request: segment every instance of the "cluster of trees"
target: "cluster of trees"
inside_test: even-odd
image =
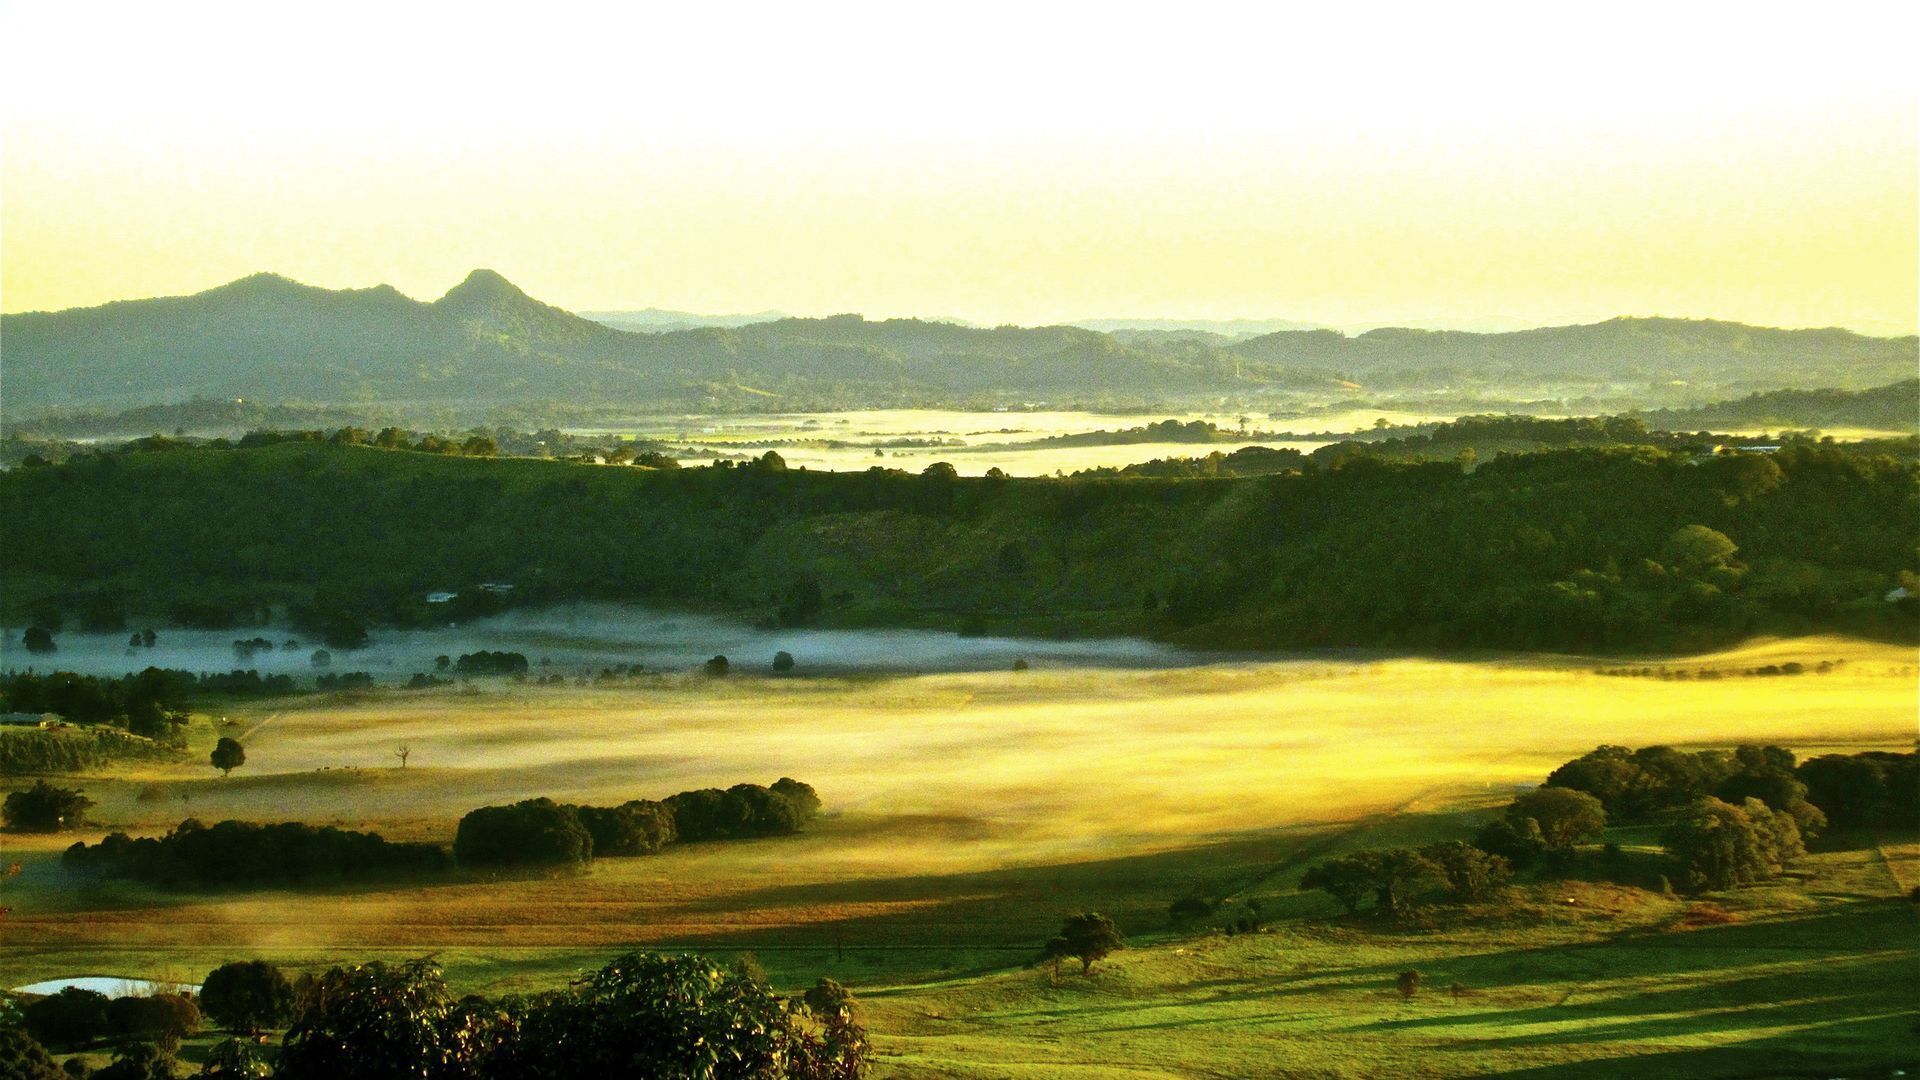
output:
[[[662,1076],[734,1080],[859,1080],[871,1067],[871,1047],[846,988],[825,978],[795,1000],[781,999],[754,975],[701,957],[625,954],[562,990],[494,999],[454,995],[431,960],[344,966],[291,982],[275,966],[258,960],[227,963],[207,975],[198,1002],[172,992],[110,1000],[94,991],[69,990],[28,1003],[18,1025],[0,1024],[0,1075],[23,1080],[68,1080],[81,1072],[57,1069],[45,1048],[80,1049],[103,1039],[114,1041],[115,1062],[91,1074],[94,1080],[170,1080],[178,1074],[173,1054],[182,1036],[200,1030],[204,1016],[237,1036],[215,1046],[199,1076],[327,1080],[390,1080],[399,1076],[441,1080],[570,1080],[577,1077]],[[252,1034],[289,1024],[277,1054],[266,1050]]]
[[[9,793],[0,807],[0,814],[7,830],[19,832],[54,832],[76,829],[84,825],[86,811],[95,804],[79,790],[56,787],[42,778],[30,788]]]
[[[1874,751],[1850,755],[1830,754],[1809,759],[1798,766],[1794,776],[1807,787],[1807,798],[1822,810],[1833,825],[1853,828],[1910,827],[1920,819],[1920,753],[1895,753]]]
[[[181,1038],[201,1030],[204,1015],[191,996],[170,992],[112,998],[93,990],[71,987],[32,1001],[21,1010],[21,1020],[26,1032],[39,1042],[55,1048],[78,1048],[102,1039],[154,1042],[169,1053],[177,1049]]]
[[[483,651],[461,655],[453,665],[455,672],[465,675],[525,675],[529,668],[527,657],[519,652]]]
[[[742,783],[725,790],[701,789],[679,793],[662,801],[634,800],[611,808],[562,804],[543,798],[471,810],[459,823],[453,853],[462,866],[478,867],[523,866],[560,867],[583,865],[598,856],[649,855],[674,842],[758,837],[794,833],[817,814],[821,802],[811,785],[783,777],[770,787]]]
[[[544,798],[472,810],[460,820],[452,851],[431,843],[389,841],[377,834],[290,822],[267,824],[228,820],[209,826],[190,818],[162,837],[134,838],[116,831],[95,844],[75,843],[63,855],[63,866],[71,872],[110,878],[128,878],[168,888],[249,888],[305,886],[444,874],[457,863],[470,868],[579,866],[598,856],[648,855],[673,842],[770,836],[795,832],[816,815],[821,802],[811,785],[783,777],[770,787],[748,784],[683,792],[660,802],[637,800],[609,807],[560,804]],[[78,825],[91,802],[81,793],[42,782],[8,796],[4,806],[8,828],[49,832]],[[211,756],[214,766],[227,770],[244,762],[244,750],[233,740],[223,739]]]
[[[1512,869],[1537,865],[1550,872],[1566,868],[1574,847],[1599,835],[1611,823],[1661,823],[1661,840],[1674,880],[1687,891],[1726,889],[1772,878],[1805,852],[1805,843],[1832,822],[1849,827],[1910,827],[1920,819],[1920,753],[1870,752],[1852,755],[1825,755],[1800,763],[1783,747],[1754,745],[1693,752],[1662,746],[1634,749],[1605,745],[1555,769],[1543,787],[1519,796],[1469,844],[1454,842],[1424,847],[1360,852],[1318,864],[1302,878],[1301,888],[1325,890],[1354,912],[1369,897],[1382,913],[1397,915],[1432,899],[1482,899],[1510,877]]]
[[[1092,479],[1125,477],[1186,479],[1266,476],[1286,472],[1300,472],[1311,467],[1306,455],[1295,449],[1248,446],[1226,453],[1216,451],[1200,458],[1164,458],[1119,467],[1105,466],[1081,470],[1075,473],[1076,478]]]
[[[1584,792],[1595,798],[1613,820],[1625,822],[1647,821],[1710,798],[1737,804],[1754,797],[1794,818],[1802,832],[1811,837],[1828,824],[1824,808],[1810,798],[1810,787],[1800,776],[1793,752],[1777,746],[1742,746],[1730,752],[1714,750],[1690,752],[1660,745],[1635,750],[1607,744],[1555,769],[1546,780],[1548,787]],[[1913,804],[1920,817],[1919,800]]]
[[[1920,533],[1915,462],[1835,446],[1791,445],[1774,454],[1700,455],[1648,446],[1563,449],[1502,456],[1466,471],[1453,461],[1401,463],[1364,458],[1245,479],[984,478],[758,469],[609,470],[519,459],[480,462],[301,443],[243,451],[134,454],[0,474],[0,614],[113,585],[137,611],[174,611],[186,603],[243,623],[279,607],[309,620],[423,625],[444,615],[422,598],[448,581],[516,581],[515,604],[591,599],[697,604],[773,619],[916,621],[960,611],[1221,646],[1366,645],[1630,649],[1703,647],[1755,633],[1836,630],[1911,637],[1920,631],[1920,601],[1886,601],[1900,574],[1920,571],[1911,537]],[[801,575],[820,586],[818,610],[791,592]],[[634,534],[649,536],[649,558],[631,557]]]
[[[56,672],[44,675],[28,672],[0,676],[0,711],[55,714],[72,723],[116,726],[139,736],[172,742],[185,722],[189,695],[199,682],[192,673],[151,668],[118,678],[81,675],[69,672]]]
[[[1805,854],[1802,829],[1795,814],[1771,808],[1759,798],[1747,797],[1737,805],[1712,797],[1704,797],[1684,807],[1662,836],[1662,843],[1679,870],[1681,887],[1689,891],[1720,890],[1753,883],[1777,876],[1786,865]]]
[[[1512,871],[1510,860],[1461,841],[1448,841],[1416,847],[1368,850],[1330,859],[1309,869],[1300,882],[1300,888],[1325,891],[1353,914],[1370,899],[1379,913],[1397,917],[1434,902],[1464,902],[1485,900],[1510,879]]]
[[[378,834],[291,822],[267,824],[230,820],[208,826],[189,818],[164,836],[133,838],[122,832],[111,833],[96,844],[75,843],[63,854],[62,865],[70,872],[108,878],[127,878],[165,888],[200,889],[299,887],[443,874],[452,866],[445,849],[433,843],[388,841]]]

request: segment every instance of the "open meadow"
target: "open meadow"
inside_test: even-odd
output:
[[[157,835],[183,819],[301,820],[446,842],[465,810],[537,796],[596,804],[793,775],[816,786],[824,816],[798,837],[672,846],[654,857],[597,860],[583,873],[298,892],[166,893],[128,883],[76,884],[58,866],[68,836],[6,838],[24,871],[6,884],[0,963],[9,985],[88,973],[191,980],[228,958],[265,957],[295,968],[434,954],[458,990],[546,988],[627,948],[753,953],[781,988],[831,974],[861,995],[886,1066],[904,1075],[1245,1075],[1286,1070],[1269,1045],[1293,1029],[1318,1033],[1301,1072],[1359,1076],[1398,1053],[1414,1072],[1459,1073],[1418,1047],[1470,1045],[1535,1062],[1550,1041],[1568,1060],[1774,1038],[1840,1010],[1847,1024],[1887,1025],[1920,960],[1912,912],[1893,899],[1920,880],[1910,847],[1819,854],[1800,881],[1741,895],[1756,919],[1696,933],[1676,947],[1652,942],[1688,905],[1637,890],[1582,884],[1578,908],[1415,936],[1326,920],[1332,905],[1294,889],[1305,862],[1345,848],[1466,835],[1487,810],[1594,745],[1783,743],[1799,753],[1911,748],[1917,707],[1914,653],[1903,648],[1818,637],[1756,644],[1732,652],[1640,663],[1565,657],[1305,658],[1167,670],[1048,669],[903,677],[646,676],[610,687],[535,687],[482,679],[474,688],[308,696],[234,706],[196,719],[186,763],[129,763],[79,780],[97,804],[86,841],[115,829]],[[1026,968],[1065,913],[1106,911],[1135,942],[1086,981]],[[1170,937],[1167,904],[1188,894],[1266,898],[1273,912],[1317,917],[1240,939]],[[1726,981],[1787,987],[1736,1026],[1673,1018],[1677,1005]],[[1379,974],[1416,963],[1495,994],[1402,1006]],[[1880,988],[1872,993],[1822,963],[1822,939],[1783,928],[1791,920],[1814,920]],[[222,732],[246,743],[247,763],[224,779],[204,759]],[[1752,954],[1712,961],[1696,948],[1716,940]],[[1204,1030],[1207,1061],[1168,1034]],[[1792,661],[1801,675],[1743,674]]]

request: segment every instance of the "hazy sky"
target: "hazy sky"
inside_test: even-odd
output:
[[[537,296],[566,307],[937,315],[1024,323],[1104,316],[1281,317],[1340,324],[1501,317],[1549,324],[1651,313],[1912,332],[1917,301],[1915,16],[1892,5],[1700,5],[1660,4],[1371,5],[1113,4],[640,5],[29,3],[5,4],[0,306],[16,312],[199,290],[262,269],[333,288],[386,282],[420,298],[436,296],[478,265],[495,268]]]

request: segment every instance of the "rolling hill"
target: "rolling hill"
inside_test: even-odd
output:
[[[438,300],[418,302],[389,287],[328,291],[264,273],[197,294],[0,317],[8,412],[16,416],[60,406],[126,407],[198,396],[317,402],[576,402],[643,407],[802,408],[1100,398],[1157,401],[1296,392],[1335,393],[1343,381],[1377,389],[1651,383],[1684,380],[1745,392],[1807,385],[1872,385],[1910,376],[1916,364],[1916,338],[1874,339],[1839,330],[1786,331],[1715,322],[1641,318],[1501,334],[1379,329],[1351,338],[1326,330],[1283,331],[1235,343],[1199,335],[1118,334],[1067,326],[982,328],[913,319],[794,318],[651,333],[633,333],[539,302],[492,271],[478,270]]]

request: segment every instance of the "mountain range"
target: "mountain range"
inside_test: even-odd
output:
[[[1745,393],[1794,386],[1870,386],[1912,376],[1920,357],[1917,338],[1871,338],[1843,330],[1779,330],[1708,320],[1632,319],[1503,333],[1380,329],[1350,337],[1333,330],[1283,330],[1232,342],[1201,334],[1103,332],[1071,326],[985,328],[913,319],[789,318],[638,334],[537,301],[494,272],[478,269],[439,299],[422,303],[388,286],[331,291],[264,273],[193,295],[0,317],[6,411],[15,416],[56,406],[123,407],[200,395],[320,402],[581,402],[642,407],[787,409],[1038,400],[1197,400],[1209,397],[1510,388],[1667,384]]]

